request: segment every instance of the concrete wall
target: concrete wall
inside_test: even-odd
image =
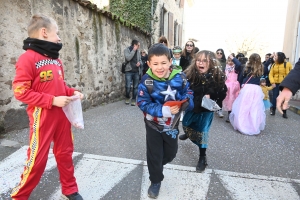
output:
[[[300,1],[298,0],[289,0],[288,4],[286,22],[285,33],[284,40],[283,51],[286,55],[286,56],[293,65],[294,67],[295,62],[300,56],[300,42],[298,41],[299,46],[297,48],[297,35],[300,38],[298,35],[299,24],[300,20]],[[299,90],[293,98],[299,100],[300,100],[300,92]],[[298,52],[298,55],[296,55],[296,52]]]
[[[294,66],[294,63],[295,59],[299,58],[300,54],[300,45],[298,48],[298,55],[295,55],[297,46],[296,48],[298,31],[298,27],[300,20],[300,1],[298,0],[289,0],[288,3],[286,21],[284,40],[283,51],[289,59],[289,60]]]
[[[16,129],[20,129],[28,126],[28,120],[25,111],[26,106],[14,98],[12,88],[12,80],[14,79],[15,67],[18,57],[25,51],[22,50],[23,40],[27,38],[27,25],[32,15],[36,13],[42,13],[52,17],[57,21],[59,28],[59,35],[62,40],[63,47],[60,53],[60,57],[64,64],[65,76],[67,84],[80,90],[85,94],[85,99],[82,103],[84,109],[121,99],[124,95],[124,77],[120,71],[121,62],[124,60],[123,49],[130,45],[132,39],[138,39],[141,44],[141,48],[148,48],[150,41],[148,37],[142,33],[121,25],[100,13],[80,5],[76,1],[70,0],[9,0],[0,0],[0,28],[0,89],[0,132],[6,132]]]

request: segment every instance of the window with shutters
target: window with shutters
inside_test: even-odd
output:
[[[179,43],[178,38],[179,40],[178,35],[178,26],[177,19],[174,23],[174,46],[179,46]]]
[[[167,25],[168,29],[168,36],[169,44],[172,48],[174,45],[174,26],[173,13],[169,12],[168,15],[168,27]]]
[[[160,36],[165,35],[167,38],[168,36],[168,14],[167,10],[163,7],[162,7],[161,11],[161,15],[160,30]]]
[[[182,46],[182,25],[179,24],[178,27],[178,45],[181,46]]]

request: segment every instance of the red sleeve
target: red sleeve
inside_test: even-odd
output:
[[[39,78],[35,73],[36,71],[33,57],[32,57],[28,54],[24,53],[26,54],[21,55],[16,65],[16,74],[13,83],[13,89],[15,98],[20,101],[26,104],[35,106],[48,109],[51,109],[54,96],[45,93],[41,93],[37,92],[32,89],[32,85],[35,79],[35,78]]]

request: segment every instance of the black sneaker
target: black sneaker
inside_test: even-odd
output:
[[[288,118],[286,113],[283,113],[282,117],[287,119]]]
[[[151,181],[151,184],[148,190],[148,197],[156,199],[158,197],[160,188],[161,186],[161,182],[157,183],[152,183]]]
[[[69,200],[83,200],[82,196],[77,192],[74,193],[69,195],[63,195]]]
[[[226,119],[226,122],[229,123],[230,122],[229,115]]]
[[[196,167],[196,172],[203,172],[208,164],[207,165],[207,161],[206,156],[200,156],[199,159],[198,163]]]
[[[182,134],[184,135],[180,135],[179,138],[180,140],[184,140],[188,139],[188,138],[187,134]]]

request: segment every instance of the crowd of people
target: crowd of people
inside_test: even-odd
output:
[[[291,63],[287,62],[284,52],[267,53],[263,62],[259,54],[254,53],[247,57],[242,53],[238,52],[236,56],[233,52],[227,58],[224,51],[221,47],[215,51],[199,50],[193,41],[187,41],[183,48],[176,46],[170,49],[168,41],[163,35],[157,43],[151,46],[148,55],[144,55],[147,50],[142,50],[142,56],[148,56],[143,61],[146,70],[142,70],[141,79],[137,89],[135,83],[133,86],[137,104],[144,114],[146,127],[147,160],[151,184],[148,190],[148,196],[155,199],[158,195],[163,177],[163,166],[175,158],[178,147],[177,137],[181,140],[190,139],[199,149],[199,158],[196,168],[196,172],[203,172],[207,165],[206,151],[208,147],[209,130],[215,113],[220,118],[224,117],[223,111],[227,112],[226,122],[230,123],[234,129],[245,135],[258,135],[265,128],[266,120],[266,110],[270,109],[270,115],[275,116],[276,98],[282,101],[279,108],[283,118],[287,118],[287,102],[295,92],[295,83],[290,84],[293,90],[280,85],[292,69]],[[219,107],[218,111],[204,104],[204,97]],[[183,134],[178,137],[178,124],[182,121]],[[130,65],[137,68],[142,66],[136,66],[137,59]],[[130,53],[138,58],[139,51]],[[280,89],[283,90],[282,97],[278,98]],[[134,51],[134,47],[128,47],[125,52],[130,48]]]
[[[224,117],[222,110],[227,111],[228,115],[226,121],[231,123],[233,128],[244,134],[251,135],[259,134],[265,125],[265,109],[270,108],[271,115],[275,115],[276,106],[283,117],[287,119],[288,102],[299,88],[300,60],[296,63],[295,69],[291,71],[292,65],[286,61],[284,53],[278,52],[266,55],[265,62],[261,63],[261,56],[255,53],[251,54],[248,61],[243,54],[231,54],[226,58],[223,48],[216,51],[199,50],[192,41],[188,41],[183,48],[176,46],[170,50],[167,38],[162,35],[156,44],[152,45],[148,52],[144,49],[140,51],[140,42],[133,39],[131,45],[124,50],[124,55],[126,60],[125,77],[126,104],[139,107],[144,115],[146,134],[147,164],[151,183],[148,190],[148,196],[153,199],[158,197],[163,178],[163,166],[173,160],[176,156],[178,148],[178,138],[182,140],[190,139],[199,149],[199,158],[196,168],[196,172],[203,172],[207,165],[206,151],[208,147],[209,133],[215,110],[219,117]],[[12,199],[28,199],[31,193],[39,182],[46,166],[50,146],[53,141],[53,153],[55,157],[60,178],[62,193],[68,200],[83,200],[82,196],[78,192],[78,188],[75,176],[72,155],[74,148],[71,124],[64,113],[62,108],[72,102],[74,95],[83,100],[84,95],[75,89],[67,86],[64,80],[63,65],[59,57],[59,52],[62,47],[58,33],[59,29],[55,20],[42,14],[37,14],[32,16],[28,26],[28,38],[23,41],[23,49],[27,51],[20,56],[16,65],[16,73],[13,83],[13,89],[16,99],[28,105],[27,112],[30,122],[29,145],[26,164],[20,182],[12,191],[11,195]],[[182,125],[185,134],[179,135],[179,123],[183,112]]]

